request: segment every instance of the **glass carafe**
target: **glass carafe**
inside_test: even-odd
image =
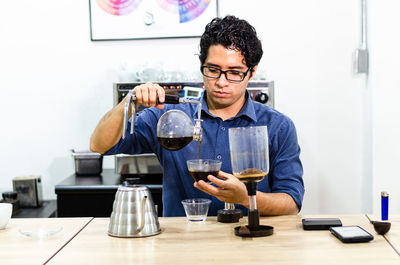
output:
[[[160,118],[157,124],[157,138],[162,146],[169,150],[178,150],[187,145],[190,141],[194,140],[201,141],[202,132],[201,123],[201,103],[200,101],[184,98],[177,95],[171,95],[165,94],[165,104],[195,103],[198,107],[198,117],[195,121],[194,127],[191,120],[183,111],[177,110],[170,110],[164,113]],[[131,113],[131,121],[130,134],[134,134],[134,129],[136,117],[136,106],[137,108],[136,96],[134,90],[130,90],[127,95],[124,107],[124,111],[122,133],[122,138],[125,139],[126,135],[129,117],[129,113]],[[158,97],[157,98],[157,104],[159,104]]]
[[[165,148],[172,151],[178,150],[184,147],[193,140],[200,140],[201,126],[200,129],[194,126],[192,121],[187,114],[180,110],[173,109],[166,112],[161,116],[157,124],[157,138],[161,145]]]

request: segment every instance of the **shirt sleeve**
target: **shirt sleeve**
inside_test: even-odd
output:
[[[149,109],[140,112],[135,121],[134,133],[130,134],[131,119],[129,120],[127,128],[125,140],[121,138],[119,142],[104,154],[106,155],[121,154],[130,154],[153,153],[157,153],[156,149],[158,145],[156,143],[156,130],[158,118],[157,116],[157,112]]]
[[[303,171],[302,164],[300,160],[300,148],[298,144],[296,129],[293,123],[289,118],[285,117],[283,121],[279,123],[279,128],[277,128],[276,133],[271,140],[270,163],[270,171],[269,180],[272,193],[287,193],[293,198],[300,211],[302,204],[304,194]]]

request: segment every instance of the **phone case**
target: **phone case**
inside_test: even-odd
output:
[[[304,218],[303,220],[302,218],[303,229],[306,230],[327,230],[331,227],[332,227],[342,226],[342,223],[340,219],[336,218]]]
[[[341,227],[332,227],[329,229],[333,235],[334,235],[340,240],[344,243],[355,243],[368,242],[374,239],[373,235],[368,232],[359,226],[343,226]],[[345,229],[350,229],[353,231],[348,232],[347,233]]]

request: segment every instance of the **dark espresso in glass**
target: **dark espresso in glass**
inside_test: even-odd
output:
[[[158,140],[163,147],[169,150],[174,151],[182,149],[184,147],[193,140],[193,136],[188,136],[190,137],[157,137]]]
[[[194,181],[199,182],[197,181],[203,180],[205,182],[209,182],[209,180],[207,178],[208,175],[212,175],[216,177],[218,176],[218,172],[220,171],[193,171],[189,170],[189,172],[194,180]]]

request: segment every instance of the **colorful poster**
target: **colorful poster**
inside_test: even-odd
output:
[[[204,30],[204,28],[213,18],[218,16],[218,0],[89,0],[90,4],[91,39],[94,41],[109,40],[117,40],[140,39],[163,38],[196,37],[200,36]]]

